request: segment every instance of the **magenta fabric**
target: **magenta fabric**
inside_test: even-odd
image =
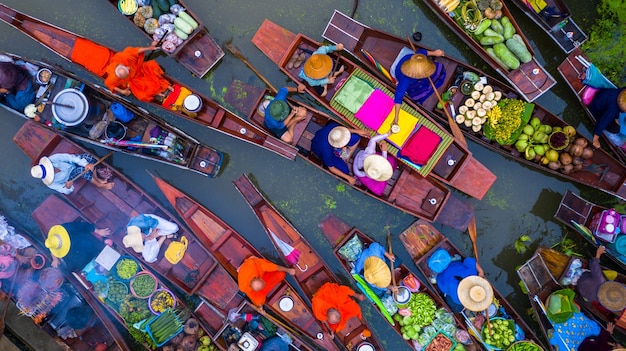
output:
[[[380,127],[393,108],[394,104],[393,100],[381,90],[375,89],[354,116],[358,119],[366,126],[371,129],[376,130]]]
[[[370,178],[366,176],[362,177],[356,176],[357,179],[373,193],[379,196],[383,195],[387,181],[377,181]],[[387,159],[390,163],[393,169],[395,169],[397,165],[397,159],[388,153]],[[379,154],[381,153],[376,153]]]
[[[582,94],[582,101],[584,105],[589,106],[589,105],[593,99],[598,90],[599,89],[594,88],[590,86],[585,86],[584,90]]]
[[[414,163],[421,165],[425,165],[436,150],[442,139],[441,137],[426,127],[421,126],[410,138],[403,147],[401,151],[402,156],[410,159]]]

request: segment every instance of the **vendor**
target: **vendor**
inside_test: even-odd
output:
[[[334,337],[334,333],[345,329],[347,323],[351,318],[356,317],[361,320],[362,316],[360,307],[352,297],[362,302],[366,297],[362,294],[358,294],[348,287],[331,282],[327,282],[321,286],[313,296],[312,301],[312,308],[314,315],[318,320],[328,324],[329,329],[331,332],[331,337]]]
[[[340,43],[333,45],[328,45],[322,46],[312,53],[311,57],[306,60],[298,76],[310,85],[321,97],[325,97],[327,93],[329,85],[333,85],[337,77],[339,77],[343,72],[345,67],[341,66],[336,72],[332,73],[333,69],[333,64],[332,59],[328,54],[336,51],[340,51],[344,49],[344,45]]]
[[[272,133],[275,136],[287,143],[294,143],[294,132],[295,126],[306,118],[307,112],[306,108],[301,106],[290,108],[287,98],[289,92],[296,92],[301,93],[305,91],[305,86],[299,83],[298,87],[284,87],[279,89],[273,100],[268,100],[264,101],[264,105],[260,111],[264,116],[264,124]]]
[[[361,275],[369,287],[377,296],[381,297],[385,295],[389,289],[397,293],[397,287],[391,285],[392,279],[391,275],[393,274],[390,269],[390,262],[394,262],[398,266],[400,264],[392,253],[387,252],[383,246],[376,242],[372,242],[367,248],[362,251],[355,263],[352,272]]]
[[[26,106],[35,100],[36,92],[31,75],[29,73],[24,67],[17,65],[11,62],[0,62],[0,94],[4,95],[6,105],[19,112],[23,112]]]
[[[600,257],[605,251],[605,247],[601,245],[597,248],[595,256],[589,262],[589,269],[582,273],[579,279],[573,283],[576,287],[576,292],[587,301],[592,302],[598,302],[597,292],[600,285],[606,281],[606,277],[605,277],[599,262]]]
[[[360,136],[368,136],[366,131],[355,129],[350,129],[335,122],[331,122],[316,132],[311,142],[311,151],[322,160],[323,165],[332,173],[343,179],[352,185],[356,184],[356,178],[350,175],[350,170],[348,163],[350,157],[358,146],[360,140]]]
[[[437,284],[439,289],[444,295],[446,301],[453,311],[461,311],[463,307],[459,298],[458,289],[460,282],[465,278],[472,276],[484,277],[484,272],[478,263],[476,259],[469,257],[464,258],[464,259],[453,261],[437,276]]]
[[[600,143],[599,138],[605,131],[614,135],[618,135],[622,139],[626,139],[626,88],[611,88],[609,89],[599,89],[595,94],[591,102],[588,106],[589,110],[596,120],[596,122],[593,133],[593,146],[599,149]],[[621,141],[615,143],[620,146],[623,144]]]
[[[112,173],[108,167],[101,165],[96,168],[97,160],[91,155],[87,153],[78,155],[63,153],[57,153],[47,157],[45,156],[40,159],[37,165],[31,167],[31,176],[37,179],[41,179],[44,184],[50,188],[64,194],[71,194],[74,190],[74,182],[76,177],[81,177],[97,187],[103,189],[110,190],[114,187],[114,182],[109,180],[112,178]]]
[[[388,147],[387,142],[383,139],[388,138],[389,134],[380,134],[370,139],[366,148],[360,151],[355,155],[353,165],[353,172],[356,178],[371,191],[375,194],[379,196],[383,194],[388,180],[392,177],[396,162],[395,158],[387,154]],[[376,145],[379,140],[380,144],[381,153],[376,153]]]
[[[61,263],[64,263],[64,269],[67,273],[81,270],[94,258],[100,253],[105,246],[104,242],[98,239],[96,236],[104,237],[108,236],[111,232],[109,228],[104,228],[98,229],[92,224],[84,222],[71,222],[51,227],[45,241],[45,245],[50,251],[52,255],[52,260],[51,265],[58,268]],[[95,237],[92,233],[96,234]]]
[[[146,262],[151,263],[156,261],[162,244],[166,238],[171,238],[174,234],[178,232],[179,228],[177,224],[153,214],[141,214],[130,219],[127,225],[127,233],[123,239],[123,243],[126,248],[131,248],[136,252],[141,254]]]

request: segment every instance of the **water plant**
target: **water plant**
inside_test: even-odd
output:
[[[527,235],[521,235],[515,242],[515,249],[518,254],[522,254],[526,252],[528,248],[528,244],[531,240],[531,238]]]
[[[581,257],[584,257],[580,253],[576,252],[577,248],[577,244],[571,239],[566,236],[568,235],[564,235],[560,242],[557,243],[551,246],[551,248],[555,249],[563,253],[568,256],[572,256],[573,255]]]

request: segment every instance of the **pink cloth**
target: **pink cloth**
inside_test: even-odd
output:
[[[357,179],[373,193],[379,196],[381,196],[384,192],[385,187],[388,181],[377,181],[366,176],[360,177],[361,176],[356,176]],[[393,169],[395,169],[397,165],[397,161],[396,158],[388,154],[387,159],[390,163]],[[376,153],[379,154],[381,153]]]
[[[581,97],[582,101],[585,106],[589,106],[589,105],[593,99],[598,90],[599,89],[594,88],[590,86],[585,86],[584,90]]]
[[[425,165],[436,150],[442,139],[441,137],[426,127],[422,126],[410,138],[402,149],[401,152],[402,156],[409,158],[414,163],[421,165]]]
[[[355,114],[355,117],[361,121],[366,126],[371,129],[376,130],[381,126],[383,122],[392,110],[394,106],[393,99],[379,89],[375,89],[360,108]]]

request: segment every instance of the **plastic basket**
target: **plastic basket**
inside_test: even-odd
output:
[[[125,0],[133,3],[132,10],[131,8],[130,12],[126,12],[122,9],[121,4],[123,0],[119,0],[118,3],[118,10],[123,14],[129,16],[134,15],[135,13],[138,9],[138,4],[136,0]]]
[[[177,335],[181,333],[183,330],[183,326],[177,316],[175,316],[176,321],[177,320],[180,325],[179,329],[160,343],[157,343],[155,336],[153,334],[151,327],[152,324],[159,320],[159,316],[153,319],[145,325],[145,330],[158,348],[162,346],[168,342]]]
[[[171,296],[173,300],[173,306],[168,306],[173,309],[175,306],[176,308],[177,301],[175,296],[170,290],[163,288],[160,289],[157,289],[154,293],[150,295],[148,303],[148,306],[151,312],[156,315],[160,315],[160,314],[165,311],[159,312],[154,310],[152,306],[153,298],[158,294],[163,291],[166,292],[171,295]]]
[[[120,281],[128,283],[140,270],[140,266],[137,260],[130,256],[121,256],[118,260],[114,265],[110,272],[112,272],[114,277]],[[134,261],[137,266],[135,273],[131,276],[127,278],[123,278],[118,275],[117,266],[119,263],[123,261],[124,260],[130,260]]]
[[[440,330],[432,337],[428,343],[423,349],[425,351],[430,351],[429,347],[433,341],[434,340],[440,335],[444,336],[446,338],[452,342],[452,345],[449,350],[454,350],[457,344],[456,340],[452,337],[450,336],[446,333]]]
[[[136,274],[130,281],[129,286],[131,294],[135,297],[142,299],[146,299],[148,298],[157,290],[158,286],[158,281],[155,276],[151,273],[147,271],[141,271]],[[151,277],[154,282],[154,288],[149,293],[144,296],[138,295],[134,289],[133,284],[138,277],[140,277],[141,276],[147,276]]]
[[[494,350],[502,350],[502,349],[495,346],[486,342],[484,336],[486,332],[487,334],[488,328],[487,322],[485,322],[482,327],[481,334],[481,338],[485,344],[489,346],[489,348],[493,349]],[[515,323],[513,320],[500,317],[495,317],[490,319],[490,321],[502,320],[510,322],[509,323],[509,327],[511,331],[512,331],[514,336],[516,335]],[[491,327],[494,328],[493,324]],[[511,345],[515,342],[516,341],[514,341]]]

